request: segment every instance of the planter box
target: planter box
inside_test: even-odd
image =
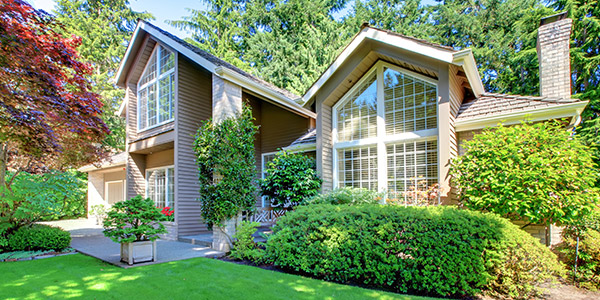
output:
[[[156,241],[137,241],[139,242],[125,243],[121,243],[121,261],[129,264],[130,265],[137,263],[153,261],[157,260],[156,259]]]

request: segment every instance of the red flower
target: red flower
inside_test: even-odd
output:
[[[169,217],[173,215],[174,211],[174,209],[169,207],[164,207],[161,212],[164,215]]]

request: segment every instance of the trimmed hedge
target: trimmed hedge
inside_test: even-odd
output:
[[[484,290],[513,297],[528,297],[536,293],[534,286],[561,273],[562,269],[555,256],[537,240],[508,221],[495,215],[459,209],[452,207],[407,207],[368,205],[355,206],[312,205],[300,207],[279,219],[266,246],[266,259],[276,265],[328,280],[345,283],[352,283],[397,291],[442,296],[458,296],[475,295]]]
[[[363,188],[345,187],[337,188],[326,193],[319,194],[307,200],[305,204],[311,205],[316,204],[352,205],[373,204],[379,204],[380,201],[383,195],[377,192]]]
[[[49,250],[60,251],[70,246],[71,238],[69,233],[59,228],[45,225],[36,224],[34,225],[20,228],[8,237],[8,248],[12,251],[42,251]]]

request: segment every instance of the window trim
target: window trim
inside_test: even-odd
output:
[[[332,159],[333,163],[332,170],[333,187],[337,188],[339,184],[339,171],[338,150],[342,150],[358,149],[370,146],[376,146],[377,150],[378,190],[381,192],[385,192],[387,188],[387,165],[386,144],[403,143],[418,141],[423,141],[437,139],[438,175],[438,182],[440,182],[442,169],[440,166],[440,140],[439,133],[440,123],[439,100],[439,81],[392,64],[380,60],[373,65],[345,94],[332,108]],[[384,98],[383,73],[385,67],[431,84],[435,86],[436,96],[436,111],[437,127],[432,129],[428,129],[391,135],[387,135],[385,127],[385,109]],[[349,141],[338,141],[338,110],[350,100],[352,96],[370,77],[376,72],[377,88],[377,133],[375,137]]]
[[[174,194],[174,198],[175,198],[175,191],[176,187],[175,182],[175,165],[166,165],[168,166],[163,166],[151,168],[147,168],[145,171],[145,198],[149,198],[149,174],[147,173],[158,170],[162,170],[173,169],[173,175],[174,183],[173,181]],[[165,184],[167,187],[169,183],[168,180],[168,175],[166,175],[165,178]],[[175,200],[176,199],[172,199],[173,205],[177,204]],[[175,214],[177,214],[177,209],[173,206],[168,206],[174,208],[175,210]],[[165,195],[165,200],[167,196],[168,195]]]
[[[160,75],[160,53],[157,53],[156,62],[157,74],[156,78],[140,86],[139,83],[149,66],[149,59],[146,64],[137,82],[136,99],[136,133],[140,133],[166,124],[174,121],[176,109],[175,108],[175,103],[177,98],[178,82],[178,57],[177,52],[170,48],[157,42],[152,51],[149,57],[150,59],[157,52],[160,47],[162,47],[168,51],[172,52],[174,55],[174,68]],[[140,126],[140,91],[152,84],[157,84],[157,96],[156,103],[157,121],[158,121],[159,91],[158,92],[159,81],[164,78],[171,75],[174,72],[174,88],[172,102],[171,104],[173,111],[172,117],[164,121],[155,123],[156,124],[142,128]]]

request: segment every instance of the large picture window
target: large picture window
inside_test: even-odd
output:
[[[153,51],[141,77],[138,83],[138,130],[148,129],[173,120],[174,101],[175,89],[175,54],[162,46],[157,45]]]
[[[164,168],[159,168],[147,170],[146,174],[147,190],[147,197],[153,200],[157,208],[162,208],[167,207],[174,208],[175,203],[174,194],[174,167],[162,167]]]
[[[438,162],[437,123],[437,84],[436,80],[408,71],[384,62],[378,62],[334,107],[333,114],[334,136],[334,180],[337,187],[352,186],[387,192],[388,196],[396,198],[406,197],[407,192],[423,186],[433,186],[439,182]]]

